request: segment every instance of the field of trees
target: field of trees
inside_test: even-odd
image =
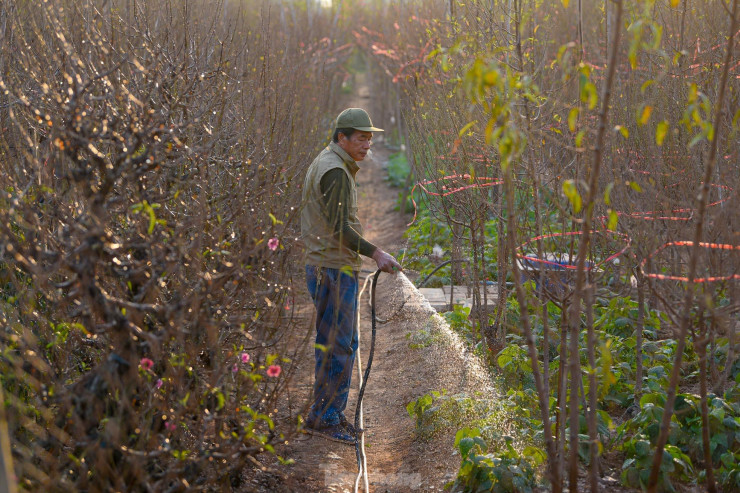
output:
[[[740,151],[740,5],[738,0],[514,0],[425,1],[337,0],[330,6],[307,0],[46,0],[42,3],[11,0],[0,5],[0,348],[2,479],[10,491],[247,491],[242,478],[277,454],[275,446],[296,434],[298,423],[277,423],[278,404],[294,373],[297,291],[303,281],[299,235],[300,189],[308,162],[328,142],[333,121],[360,65],[383,108],[373,119],[399,151],[389,170],[399,190],[399,209],[414,214],[402,253],[405,268],[432,284],[468,284],[475,296],[472,309],[457,309],[445,316],[501,383],[518,432],[512,437],[474,424],[460,428],[455,444],[462,463],[450,491],[597,491],[605,463],[620,469],[622,486],[636,491],[740,491]],[[445,395],[421,395],[415,412],[433,419]],[[486,303],[486,284],[498,286],[497,304]]]

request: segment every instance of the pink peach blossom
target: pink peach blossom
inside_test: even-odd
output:
[[[273,251],[277,249],[279,245],[279,241],[277,237],[274,237],[268,240],[268,248]]]
[[[281,367],[278,365],[270,365],[267,369],[267,375],[271,377],[277,377],[280,375],[281,371]]]
[[[140,361],[140,366],[143,370],[148,371],[152,368],[154,363],[151,359],[147,358],[142,358]]]

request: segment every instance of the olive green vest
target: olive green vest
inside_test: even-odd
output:
[[[339,240],[334,237],[334,233],[329,223],[328,213],[320,187],[320,181],[324,174],[333,168],[339,168],[345,171],[350,185],[350,197],[348,207],[349,216],[348,220],[351,227],[362,237],[363,231],[362,226],[357,216],[358,208],[355,175],[359,168],[356,162],[342,149],[336,143],[332,142],[319,154],[309,167],[305,179],[302,192],[301,227],[302,238],[306,249],[306,264],[315,266],[339,269],[348,267],[354,271],[359,271],[362,262],[359,253],[351,251],[340,244]]]

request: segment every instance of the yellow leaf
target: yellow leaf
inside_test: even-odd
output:
[[[646,105],[643,109],[642,113],[639,120],[639,124],[642,125],[646,124],[650,118],[651,114],[653,110],[653,107],[649,105]]]
[[[614,210],[610,209],[608,211],[609,217],[607,227],[607,229],[611,231],[615,231],[617,226],[618,220],[618,216],[617,214]]]
[[[583,139],[585,135],[585,130],[580,130],[576,136],[575,141],[576,147],[580,148],[582,147]]]
[[[671,6],[672,7],[674,8],[677,7],[680,1],[681,0],[670,0]]]
[[[664,120],[659,122],[656,129],[655,139],[658,146],[662,146],[664,140],[667,132],[669,128],[668,122]]]
[[[579,193],[575,184],[574,180],[567,180],[563,183],[562,187],[564,195],[566,196],[573,207],[575,213],[581,212],[582,204],[582,199]]]
[[[569,0],[562,0],[562,3],[565,8],[568,8],[569,4]]]
[[[575,131],[576,127],[576,124],[579,113],[579,107],[575,107],[570,110],[568,117],[568,124],[570,131]]]
[[[477,123],[477,120],[474,120],[465,125],[459,132],[459,136],[461,137],[472,127]]]

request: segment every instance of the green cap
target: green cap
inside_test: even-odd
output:
[[[336,128],[352,128],[359,131],[378,132],[383,132],[384,130],[373,126],[370,118],[368,114],[364,109],[358,108],[348,108],[341,112],[337,118],[336,124]]]

